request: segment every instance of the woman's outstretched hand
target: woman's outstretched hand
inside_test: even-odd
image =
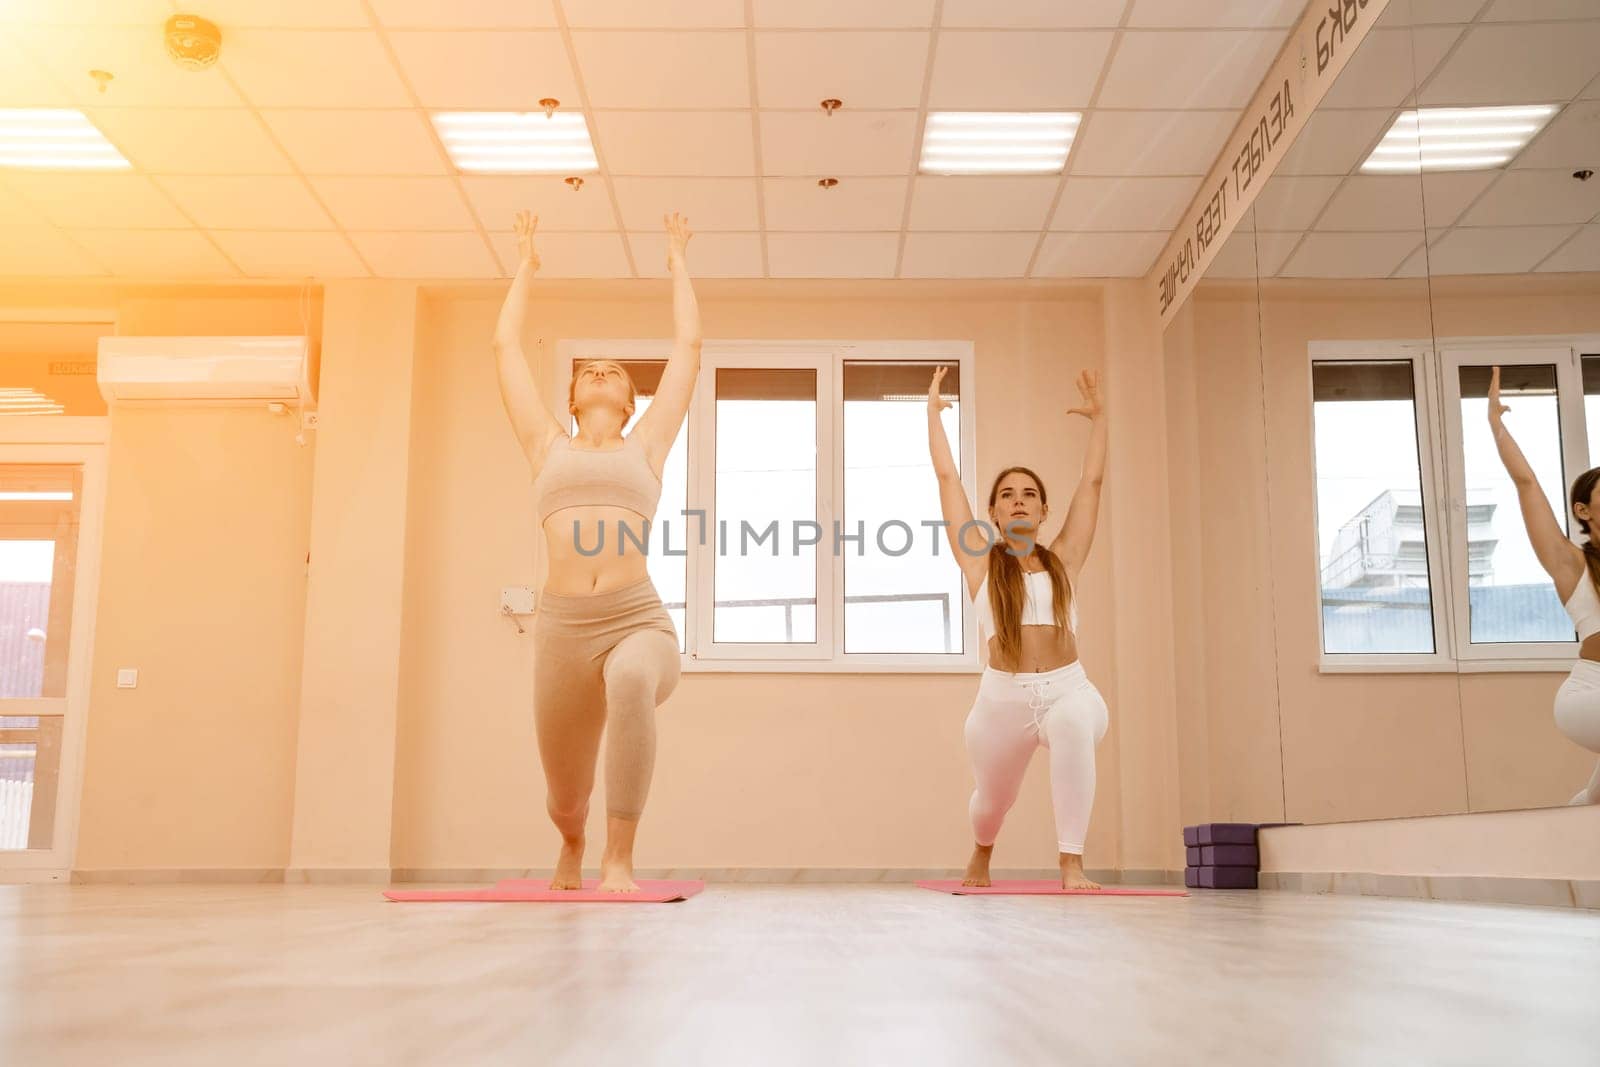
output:
[[[947,367],[938,367],[933,375],[929,390],[928,404],[931,411],[936,413],[952,407],[950,403],[941,396],[940,389],[942,381],[948,369]]]
[[[525,263],[537,272],[540,266],[540,261],[534,246],[534,236],[539,218],[524,210],[518,212],[515,217],[514,228],[517,239],[519,264]]]
[[[663,217],[668,239],[668,269],[678,263],[685,263],[686,247],[693,234],[689,228],[687,218],[675,212]]]
[[[1500,426],[1502,415],[1511,409],[1500,402],[1500,367],[1495,365],[1492,369],[1491,381],[1488,394],[1488,416],[1491,426]]]
[[[1098,372],[1083,370],[1078,377],[1077,385],[1081,398],[1081,405],[1068,409],[1067,415],[1080,415],[1092,421],[1096,420],[1102,413],[1102,402],[1100,392],[1100,376]]]

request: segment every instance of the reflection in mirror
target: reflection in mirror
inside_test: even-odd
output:
[[[1600,700],[1588,697],[1600,676],[1600,639],[1580,645],[1564,598],[1585,624],[1590,580],[1581,547],[1588,541],[1568,492],[1599,459],[1600,381],[1600,128],[1600,5],[1491,0],[1429,57],[1414,104],[1393,121],[1380,148],[1411,145],[1424,183],[1425,250],[1437,347],[1441,452],[1449,468],[1450,538],[1447,553],[1469,803],[1473,811],[1600,801]],[[1490,423],[1493,367],[1499,366],[1503,418]]]
[[[1280,822],[1283,812],[1270,589],[1266,443],[1263,436],[1258,286],[1253,212],[1245,214],[1165,332],[1171,509],[1179,535],[1174,538],[1175,665],[1186,691],[1179,719],[1181,808],[1186,824],[1209,821]]]
[[[1282,785],[1287,821],[1310,823],[1461,812],[1469,806],[1459,696],[1450,647],[1450,602],[1440,593],[1448,522],[1440,490],[1447,475],[1434,446],[1432,331],[1425,264],[1424,192],[1415,145],[1385,148],[1380,169],[1365,164],[1414,99],[1416,62],[1431,62],[1461,27],[1415,25],[1407,0],[1393,0],[1261,191],[1255,206],[1270,542],[1267,566],[1273,613],[1270,640],[1257,654],[1276,661]],[[1430,18],[1452,5],[1428,4]]]

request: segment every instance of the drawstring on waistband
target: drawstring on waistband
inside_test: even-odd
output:
[[[1050,684],[1050,680],[1033,680],[1019,683],[1029,690],[1029,701],[1028,705],[1031,715],[1031,724],[1038,737],[1043,741],[1044,723],[1044,714],[1050,705],[1045,692]]]

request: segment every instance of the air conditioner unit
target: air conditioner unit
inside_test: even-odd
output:
[[[108,404],[128,403],[189,404],[232,406],[277,402],[300,408],[315,404],[310,379],[308,338],[301,336],[157,337],[145,336],[109,336],[98,341],[97,385]]]

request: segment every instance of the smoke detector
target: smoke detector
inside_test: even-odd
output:
[[[168,19],[165,25],[165,40],[168,53],[179,66],[192,70],[202,70],[214,65],[220,54],[222,36],[220,28],[206,19],[191,14],[178,14]]]

